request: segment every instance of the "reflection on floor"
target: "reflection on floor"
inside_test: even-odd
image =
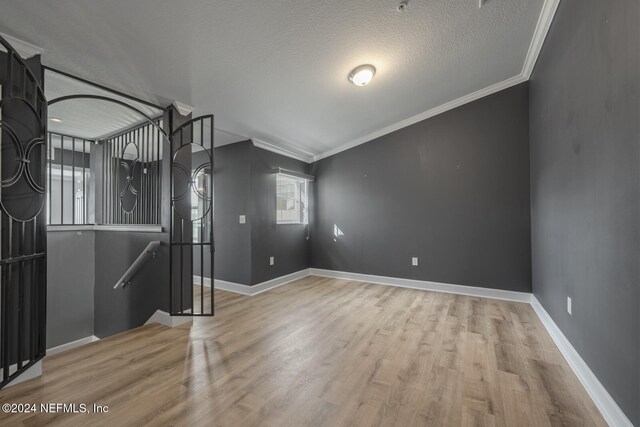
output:
[[[197,314],[211,314],[212,300],[211,288],[206,286],[198,285],[193,285],[193,300],[192,313]],[[213,296],[215,297],[215,292]]]
[[[108,405],[108,414],[0,414],[0,423],[71,425],[101,424],[106,425],[214,425],[243,426],[361,425],[436,426],[446,425],[547,426],[552,425],[605,426],[601,416],[530,307],[525,304],[314,277],[309,277],[252,297],[215,290],[216,317],[198,319],[174,329],[150,325],[45,359],[43,377],[0,391],[0,402],[65,403]]]

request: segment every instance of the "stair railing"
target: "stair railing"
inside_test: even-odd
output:
[[[114,287],[114,289],[123,288],[129,285],[131,279],[150,255],[153,258],[155,258],[157,249],[161,243],[160,241],[151,241],[136,259],[119,280]]]

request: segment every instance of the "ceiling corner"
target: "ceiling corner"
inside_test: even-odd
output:
[[[522,71],[522,76],[527,80],[530,78],[543,45],[556,13],[560,0],[545,0],[536,26],[534,32],[525,60]]]
[[[303,153],[285,148],[279,146],[256,138],[251,138],[252,144],[256,147],[260,148],[288,157],[296,159],[302,161],[306,163],[311,163],[315,160],[316,156],[314,154],[307,152]]]

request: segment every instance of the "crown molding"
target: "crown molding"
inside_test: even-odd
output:
[[[383,128],[328,151],[319,155],[315,156],[314,161],[319,160],[349,149],[419,122],[479,99],[495,93],[526,81],[522,75],[518,75],[502,81],[446,103]]]
[[[176,109],[182,116],[186,116],[192,113],[194,109],[194,107],[188,105],[174,100],[173,105]]]
[[[256,147],[264,149],[281,155],[299,160],[308,163],[314,162],[315,157],[312,153],[302,153],[281,147],[277,145],[255,138],[251,138],[252,143]]]
[[[41,55],[44,51],[44,49],[25,41],[19,39],[4,33],[0,33],[0,34],[20,55],[22,57],[26,59],[37,55]],[[0,50],[3,50],[0,46]]]
[[[521,75],[525,77],[528,81],[531,76],[539,55],[544,44],[545,40],[554,18],[560,2],[560,0],[545,0],[535,29],[529,49],[526,56]]]
[[[315,161],[325,158],[411,125],[487,96],[529,80],[536,62],[556,13],[560,0],[545,0],[525,59],[521,73],[517,75],[431,109],[383,128],[323,153],[314,157]]]

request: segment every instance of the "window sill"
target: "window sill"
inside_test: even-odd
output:
[[[96,224],[92,225],[47,225],[47,232],[80,231],[104,231],[127,232],[140,232],[159,233],[163,232],[163,227],[160,225],[100,225]]]

